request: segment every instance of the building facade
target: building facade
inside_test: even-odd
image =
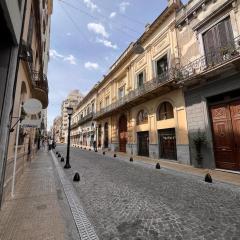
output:
[[[52,11],[52,0],[44,1],[35,1],[18,1],[19,6],[18,7],[24,11],[23,25],[20,31],[22,32],[19,45],[18,61],[18,65],[16,73],[16,83],[14,91],[14,100],[12,108],[12,125],[15,124],[20,116],[24,117],[24,112],[22,106],[23,103],[30,98],[38,99],[42,104],[43,108],[47,108],[48,104],[48,84],[47,77],[43,70],[44,66],[49,63],[45,60],[44,56],[48,54],[48,48],[44,46],[44,40],[43,36],[49,38],[49,32],[46,36],[45,33],[46,29],[41,19],[50,19]],[[18,181],[28,161],[34,158],[35,151],[40,141],[40,135],[41,133],[39,129],[25,128],[20,126],[18,140],[17,137],[17,126],[10,134],[8,145],[7,159],[5,168],[5,172],[3,189],[4,196],[8,195],[13,187]],[[16,149],[17,142],[18,142],[17,153],[17,162],[14,161],[14,156]],[[15,171],[13,170],[15,165],[16,167]]]
[[[63,117],[59,116],[55,118],[53,124],[53,128],[52,135],[53,139],[56,143],[60,143],[61,141],[61,137],[60,133],[61,134],[62,118]]]
[[[93,119],[96,123],[96,140],[98,148],[107,149],[114,151],[126,152],[133,155],[148,156],[154,158],[158,158],[175,160],[179,162],[189,164],[189,148],[185,107],[184,96],[182,89],[178,83],[178,75],[179,57],[176,34],[176,14],[182,4],[178,1],[169,1],[168,6],[152,24],[146,26],[145,31],[142,35],[136,42],[131,44],[120,57],[111,67],[109,72],[99,84],[95,87],[94,94],[96,97],[96,112]],[[77,112],[73,117],[77,117]]]
[[[78,91],[80,90],[73,90],[63,102],[62,101],[61,112],[62,121],[61,131],[60,136],[61,134],[60,141],[63,143],[67,143],[68,127],[69,123],[68,122],[68,118],[67,109],[68,107],[72,107],[72,108],[76,109],[77,105],[80,103],[83,98],[83,95]]]
[[[93,117],[96,112],[96,85],[83,99],[79,104],[72,117],[71,128],[72,129],[71,134],[71,142],[73,146],[81,147],[86,148],[92,148],[93,146],[94,140],[96,143],[96,123],[97,122],[93,121]]]
[[[0,40],[0,82],[1,86],[0,91],[0,154],[0,206],[1,206],[4,181],[7,158],[6,154],[8,149],[9,129],[9,122],[11,118],[11,114],[12,106],[14,99],[14,95],[16,79],[16,71],[18,64],[18,52],[21,39],[22,33],[23,20],[25,16],[26,1],[22,1],[22,3],[15,1],[6,1],[0,1],[0,17],[2,36]]]
[[[207,141],[202,147],[202,166],[208,168],[217,168],[235,170],[240,170],[240,64],[240,1],[224,0],[220,0],[216,1],[212,0],[206,1],[195,0],[191,1],[179,11],[176,22],[178,43],[181,53],[181,62],[183,77],[182,83],[184,91],[187,115],[188,129],[190,142],[191,162],[194,166],[198,165],[196,160],[197,150],[193,140],[200,133],[205,136]]]

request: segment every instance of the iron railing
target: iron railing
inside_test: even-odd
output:
[[[131,91],[126,95],[115,102],[95,113],[94,118],[96,118],[107,113],[117,109],[132,101],[149,93],[161,86],[164,85],[173,81],[178,81],[181,75],[179,71],[179,70],[172,68],[172,69],[163,73],[157,77],[147,82],[140,87]]]
[[[182,79],[185,80],[192,77],[222,65],[225,64],[230,61],[240,57],[240,36],[236,37],[236,38],[229,42],[223,47],[218,48],[213,50],[214,51],[209,52],[193,61],[190,63],[184,66],[180,69]]]
[[[31,46],[28,44],[23,40],[21,40],[21,43],[19,49],[20,47],[19,58],[22,59],[24,61],[29,62],[27,63],[32,63],[33,61],[33,55]]]
[[[34,88],[38,88],[46,92],[47,94],[48,92],[48,85],[47,76],[44,74],[38,71],[32,70],[32,81]]]
[[[94,115],[92,111],[91,113],[88,114],[82,118],[78,120],[79,121],[72,124],[71,125],[71,129],[72,129],[79,126],[84,123],[88,121],[92,120]]]

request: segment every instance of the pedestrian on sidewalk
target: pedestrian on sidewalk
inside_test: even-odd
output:
[[[48,149],[49,151],[53,148],[52,147],[53,142],[51,138],[50,138],[48,142]]]

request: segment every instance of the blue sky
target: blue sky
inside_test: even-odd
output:
[[[61,113],[61,103],[67,96],[70,91],[74,89],[79,89],[85,95],[95,83],[99,81],[113,63],[127,47],[130,43],[136,40],[142,33],[146,24],[151,22],[164,10],[167,5],[167,0],[75,0],[54,0],[54,5],[51,26],[50,61],[48,70],[49,92],[48,123],[48,127],[52,126],[53,119]]]

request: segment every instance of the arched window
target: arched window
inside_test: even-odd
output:
[[[173,107],[171,103],[167,102],[164,102],[160,105],[158,115],[159,113],[159,120],[164,120],[174,118]]]
[[[137,119],[137,125],[144,124],[148,123],[148,112],[145,110],[141,110],[138,112]]]

